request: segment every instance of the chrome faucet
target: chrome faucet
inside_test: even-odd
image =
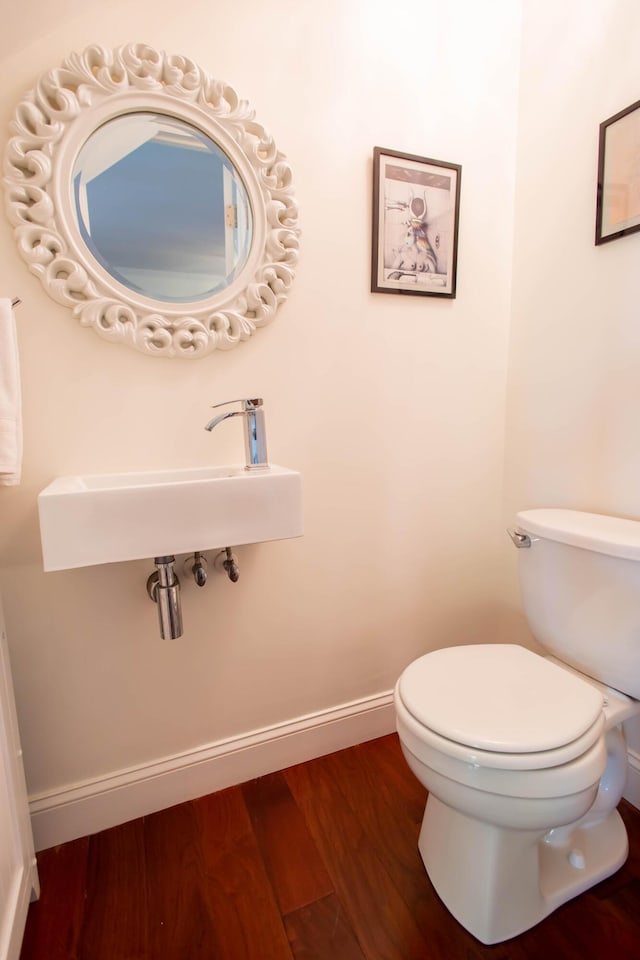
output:
[[[262,398],[229,401],[213,405],[213,409],[236,403],[242,404],[241,410],[231,411],[218,415],[207,424],[205,429],[211,431],[221,422],[230,418],[240,416],[244,417],[245,429],[245,440],[246,470],[268,467],[265,422]]]

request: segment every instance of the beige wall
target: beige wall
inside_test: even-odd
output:
[[[594,245],[599,123],[633,102],[639,94],[634,45],[640,33],[640,7],[620,0],[593,0],[587,12],[578,0],[536,2],[525,3],[518,154],[509,393],[507,407],[507,510],[518,506],[559,505],[637,517],[640,513],[640,436],[638,429],[640,327],[637,321],[640,286],[637,236],[625,237],[598,247]]]
[[[637,518],[640,514],[640,326],[637,314],[640,301],[640,234],[624,237],[598,247],[594,245],[599,123],[639,99],[636,41],[640,35],[640,6],[621,0],[593,0],[587,5],[578,0],[528,0],[524,3],[513,281],[513,308],[507,412],[505,518],[516,509],[539,506],[564,506]],[[629,742],[640,748],[640,730]]]
[[[292,162],[303,230],[300,266],[291,297],[272,325],[235,350],[193,362],[152,359],[102,341],[49,299],[17,256],[9,226],[0,222],[0,293],[20,297],[19,330],[24,396],[25,460],[22,486],[0,490],[0,587],[4,598],[30,792],[41,793],[390,688],[406,662],[434,646],[500,636],[508,618],[503,582],[514,560],[502,526],[504,412],[510,299],[520,5],[509,0],[474,2],[331,0],[321,5],[301,0],[167,3],[135,0],[110,4],[70,2],[27,4],[4,29],[0,50],[0,124],[5,131],[15,105],[39,74],[90,43],[113,45],[139,39],[172,52],[184,52],[246,96]],[[241,579],[236,586],[217,576],[202,590],[183,584],[184,639],[163,643],[145,587],[150,561],[48,574],[41,573],[36,494],[57,474],[235,462],[242,457],[242,432],[230,423],[211,436],[203,430],[210,404],[245,394],[265,396],[271,460],[299,469],[304,477],[306,532],[304,539],[239,548]],[[463,164],[457,300],[369,294],[371,160],[374,144]],[[556,308],[570,285],[558,282],[559,292],[544,299]],[[564,217],[560,245],[576,224]],[[514,397],[516,414],[526,398]]]

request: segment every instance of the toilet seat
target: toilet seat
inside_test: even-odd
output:
[[[422,739],[433,748],[455,759],[471,764],[505,770],[534,770],[560,766],[584,754],[602,734],[604,721],[602,693],[579,677],[518,645],[489,644],[444,648],[425,655],[408,666],[398,681],[396,695],[414,721]]]

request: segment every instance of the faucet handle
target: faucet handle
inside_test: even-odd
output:
[[[247,412],[259,407],[263,406],[263,398],[246,399],[241,399],[223,402],[212,405],[212,409],[213,409],[239,403],[243,404],[243,410]]]

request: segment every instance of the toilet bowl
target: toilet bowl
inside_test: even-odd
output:
[[[394,697],[399,737],[407,762],[428,789],[438,777],[441,798],[444,791],[458,809],[485,822],[516,828],[549,828],[578,818],[592,805],[606,762],[603,733],[604,719],[599,692],[524,648],[512,645],[480,645],[442,649],[419,659],[407,668],[396,685]],[[571,691],[584,692],[582,723],[567,723],[563,732],[554,733],[549,720],[561,705],[557,698],[566,680]],[[539,677],[521,692],[527,699],[511,703],[515,686],[535,667],[559,682],[554,691],[546,690]],[[528,716],[541,707],[549,726],[546,737],[532,727],[527,735]],[[489,713],[506,717],[505,732],[509,739],[498,744],[491,730]],[[437,698],[449,701],[456,716],[455,725]]]
[[[562,903],[614,872],[625,861],[628,850],[625,828],[615,808],[625,786],[626,750],[618,723],[639,709],[637,702],[552,660],[515,645],[484,644],[435,650],[409,665],[397,682],[394,693],[398,735],[407,763],[429,793],[419,841],[420,853],[434,888],[453,915],[486,945],[511,938],[540,921]]]

